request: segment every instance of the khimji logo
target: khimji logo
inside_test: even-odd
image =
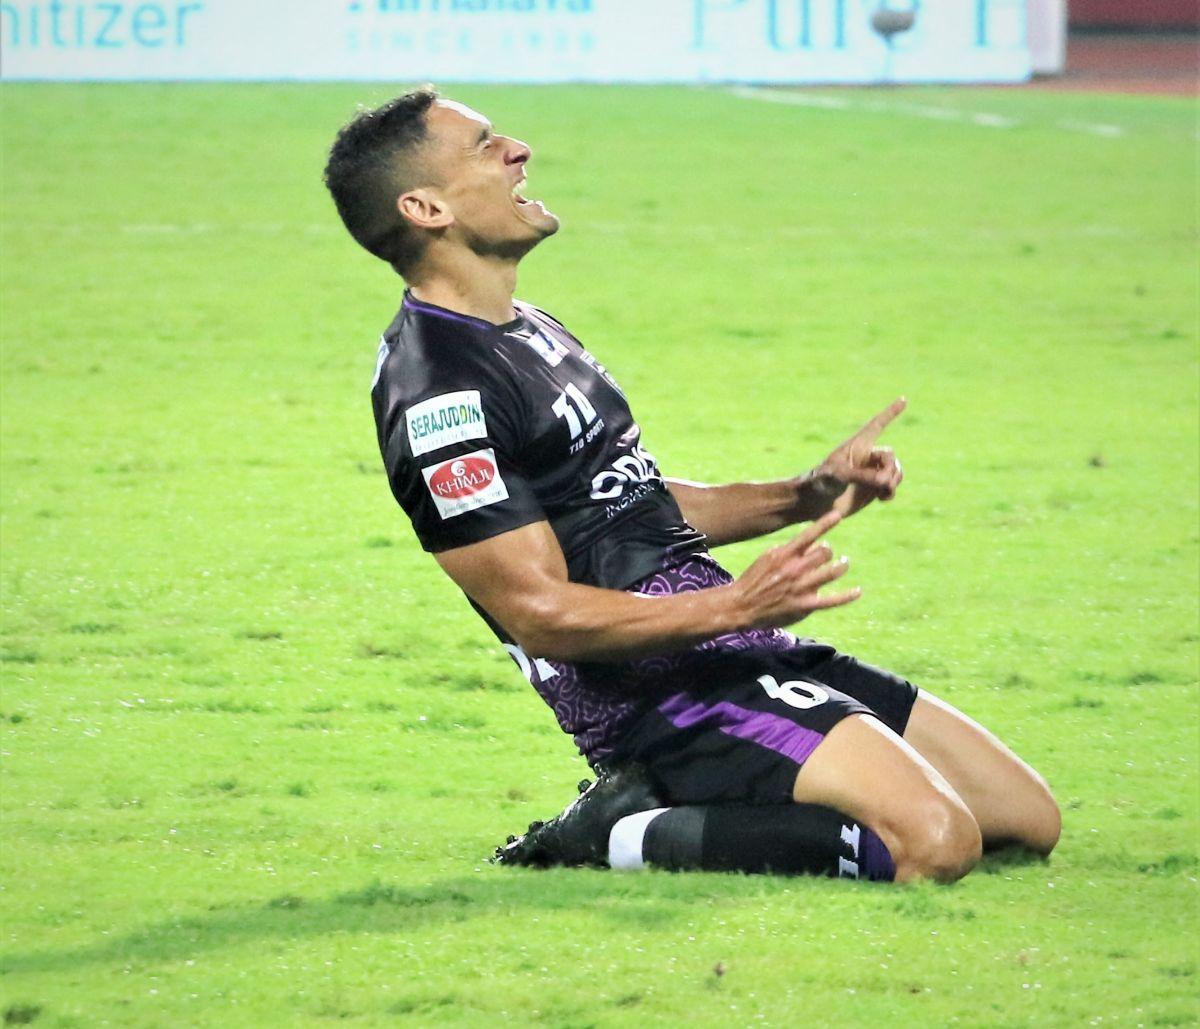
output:
[[[474,494],[486,487],[495,477],[495,466],[484,459],[471,458],[454,461],[440,469],[430,480],[430,486],[441,496],[454,499]]]
[[[444,520],[484,506],[508,499],[509,494],[498,469],[494,450],[489,448],[452,459],[422,470],[430,495],[440,516]]]

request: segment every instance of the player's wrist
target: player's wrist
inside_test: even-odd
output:
[[[837,476],[825,465],[821,465],[791,480],[795,499],[796,521],[810,521],[818,519],[830,511],[837,500],[846,489],[848,484]]]
[[[710,603],[711,632],[707,634],[706,638],[724,633],[740,631],[750,628],[754,623],[754,612],[746,591],[739,579],[730,584],[703,591],[698,595]]]

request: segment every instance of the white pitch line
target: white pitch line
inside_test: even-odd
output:
[[[180,224],[166,223],[162,224],[148,223],[121,225],[120,231],[130,234],[147,235],[170,234],[198,234],[213,231],[214,226],[206,223]]]
[[[935,121],[961,121],[966,117],[965,112],[958,110],[922,105],[899,104],[893,105],[885,103],[880,103],[877,109],[884,111],[896,111]]]
[[[1080,132],[1105,138],[1117,138],[1124,135],[1124,129],[1119,126],[1108,124],[1073,121],[1059,121],[1058,127],[1071,131]]]
[[[836,110],[863,110],[878,113],[900,113],[931,120],[946,122],[966,122],[988,128],[1012,128],[1021,124],[1018,120],[992,113],[963,111],[958,109],[917,104],[893,103],[872,100],[859,102],[846,98],[754,87],[736,87],[731,90],[732,94],[745,99],[803,107]]]
[[[759,87],[743,87],[732,88],[732,94],[745,99],[811,108],[837,110],[859,110],[877,113],[904,114],[934,121],[968,123],[987,128],[1009,129],[1023,125],[1021,120],[989,112],[977,112],[919,104],[889,102],[880,100],[857,101],[853,99]],[[1055,127],[1070,132],[1081,133],[1101,138],[1116,139],[1126,135],[1126,129],[1118,125],[1072,120],[1063,120],[1055,123]]]
[[[988,112],[979,112],[921,104],[868,100],[859,101],[848,98],[756,87],[737,87],[731,90],[734,95],[746,99],[812,108],[838,110],[859,110],[877,113],[904,114],[933,121],[968,123],[987,128],[1006,129],[1015,128],[1023,124],[1019,119]],[[1058,129],[1109,139],[1122,138],[1127,131],[1119,125],[1072,120],[1062,120],[1054,124]]]
[[[1004,128],[1012,128],[1021,124],[1018,120],[1005,116],[987,113],[976,113],[971,116],[971,120],[976,124],[987,127]]]
[[[815,108],[843,110],[848,109],[852,106],[850,101],[842,98],[748,87],[736,87],[731,90],[732,94],[741,98],[781,104]]]

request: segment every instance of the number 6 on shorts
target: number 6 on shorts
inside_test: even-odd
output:
[[[771,675],[761,675],[757,680],[769,697],[799,709],[809,709],[824,703],[829,699],[828,693],[818,684],[794,680],[786,681],[781,684]]]

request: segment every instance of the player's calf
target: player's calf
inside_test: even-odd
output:
[[[810,804],[775,805],[694,805],[650,810],[625,817],[614,824],[609,839],[609,863],[614,869],[633,870],[648,866],[669,870],[736,871],[751,873],[801,874],[892,882],[897,870],[886,845],[869,828],[829,808]]]

